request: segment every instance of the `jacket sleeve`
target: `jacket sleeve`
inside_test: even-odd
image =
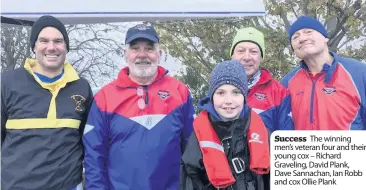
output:
[[[363,103],[361,100],[361,115],[362,113],[361,117],[363,118],[362,121],[363,119],[362,123],[363,121],[363,126],[362,130],[366,130],[366,72],[364,72],[363,75],[363,82],[364,90],[363,90],[364,92],[363,96],[365,97]]]
[[[188,176],[187,171],[185,167],[185,164],[182,162],[181,161],[180,168],[180,185],[179,190],[192,190],[194,189],[192,179]]]
[[[88,96],[86,100],[85,101],[85,110],[82,121],[81,120],[81,124],[79,128],[80,133],[83,134],[84,132],[85,127],[87,120],[90,110],[91,106],[93,102],[93,94],[90,86],[88,83]]]
[[[7,113],[5,97],[5,92],[4,85],[6,85],[2,83],[4,82],[2,79],[1,88],[1,132],[1,145],[3,144],[6,134],[6,126],[7,118]]]
[[[199,146],[197,138],[194,132],[190,135],[185,151],[182,156],[180,171],[181,175],[180,186],[180,190],[198,190],[203,189],[204,185],[203,181],[202,180],[203,175],[205,175],[204,168],[202,164],[202,154],[199,148]]]
[[[363,104],[362,107],[363,108],[362,111],[363,125],[363,129],[361,130],[366,130],[366,104]],[[366,90],[366,87],[365,88]]]
[[[363,105],[362,117],[363,119],[363,126],[362,130],[366,130],[366,105]]]
[[[291,102],[291,98],[289,94],[288,94],[286,89],[286,93],[283,95],[281,103],[277,108],[277,117],[275,127],[276,125],[275,130],[294,130],[294,126],[292,118]]]
[[[188,97],[186,102],[184,106],[184,127],[183,131],[181,135],[181,148],[182,152],[184,152],[187,142],[193,130],[193,122],[195,114],[194,106],[193,105],[193,101],[190,93],[188,93]]]
[[[109,189],[108,177],[108,173],[106,165],[107,160],[108,156],[108,128],[105,114],[101,111],[96,102],[96,100],[94,100],[90,109],[87,122],[85,126],[83,137],[83,141],[85,152],[84,162],[85,172],[86,189],[91,190],[105,190]]]
[[[276,91],[274,91],[275,95],[275,101],[277,105],[272,116],[272,121],[273,125],[272,129],[273,131],[280,130],[293,130],[294,128],[293,119],[292,121],[291,98],[290,93],[285,85],[280,83],[275,83],[277,84]]]

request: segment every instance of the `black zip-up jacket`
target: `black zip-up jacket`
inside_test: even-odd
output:
[[[228,161],[233,158],[233,153],[237,152],[238,148],[244,150],[239,152],[239,154],[246,163],[246,171],[240,175],[237,175],[234,171],[233,174],[237,182],[227,188],[219,189],[222,190],[264,190],[262,175],[256,174],[249,169],[249,150],[247,142],[247,133],[250,121],[250,114],[248,114],[244,117],[233,121],[225,122],[217,122],[213,121],[212,117],[209,118],[210,122],[214,129],[218,137],[223,143],[224,150],[227,155]],[[195,133],[193,132],[189,139],[184,153],[182,157],[181,168],[181,179],[180,190],[217,190],[210,183],[206,172],[203,163],[202,153]],[[247,179],[251,179],[251,183],[245,183]],[[234,170],[232,165],[229,161],[232,172]],[[223,140],[231,136],[231,138],[227,140]]]
[[[64,73],[61,79],[51,84],[43,83],[33,74],[32,67],[37,63],[35,60],[27,59],[24,68],[20,68],[6,72],[1,74],[1,157],[1,190],[68,190],[82,182],[82,170],[83,150],[81,139],[88,112],[93,96],[89,83],[84,79],[80,78],[70,64],[65,63],[64,68]]]

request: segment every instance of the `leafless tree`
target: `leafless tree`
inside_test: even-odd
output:
[[[78,72],[80,76],[87,78],[93,87],[99,86],[113,79],[118,71],[122,63],[124,40],[124,34],[128,24],[115,23],[117,24],[103,24],[81,25],[68,25],[67,30],[70,40],[70,51],[67,55],[67,61],[71,63]],[[24,27],[20,26],[12,27],[5,27],[1,26],[1,72],[14,69],[23,66],[26,58],[34,57],[33,53],[30,48],[29,39],[31,27]]]

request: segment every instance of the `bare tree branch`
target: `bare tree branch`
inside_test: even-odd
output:
[[[290,26],[290,23],[287,17],[287,15],[282,7],[279,7],[280,11],[280,17],[283,21],[285,25],[285,27],[287,30]],[[277,2],[275,1],[277,0],[270,0],[273,5],[275,6],[279,6]]]
[[[343,38],[346,33],[346,30],[343,26],[342,29],[340,33],[334,38],[333,39],[330,43],[329,46],[330,46],[329,48],[334,51],[336,48],[337,50],[337,47],[340,42]]]
[[[311,14],[308,8],[309,2],[309,0],[306,0],[302,1],[302,9],[304,14],[306,15],[310,15]]]
[[[263,17],[260,17],[261,21],[264,23],[265,27],[269,29],[273,29],[264,19]]]

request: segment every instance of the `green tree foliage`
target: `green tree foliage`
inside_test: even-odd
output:
[[[366,61],[366,47],[365,43],[366,31],[366,9],[365,0],[319,0],[315,1],[305,0],[265,0],[265,5],[268,12],[266,16],[254,17],[234,18],[218,20],[217,19],[197,20],[153,22],[152,24],[158,28],[165,51],[182,62],[184,66],[182,73],[177,77],[189,86],[193,94],[195,103],[207,93],[207,85],[210,73],[214,66],[219,62],[229,59],[229,51],[232,39],[239,28],[251,26],[255,27],[262,31],[265,35],[266,49],[266,54],[262,66],[268,68],[272,73],[275,78],[279,79],[285,74],[297,65],[298,60],[295,57],[291,49],[288,38],[287,30],[295,19],[302,15],[306,15],[315,17],[321,21],[326,27],[330,36],[329,46],[331,50],[343,55],[352,57]]]

